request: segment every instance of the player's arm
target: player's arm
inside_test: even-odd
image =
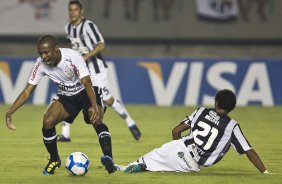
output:
[[[90,118],[91,122],[96,122],[99,118],[99,114],[96,102],[96,96],[92,86],[92,83],[89,75],[86,76],[82,78],[81,77],[81,81],[84,87],[88,97],[91,104],[91,107],[89,109],[91,116],[90,114]]]
[[[91,40],[93,40],[93,41],[95,45],[93,49],[83,56],[84,60],[87,61],[88,59],[101,53],[105,50],[106,46],[105,47],[104,39],[97,26],[91,22],[89,22],[86,26],[86,31],[88,35],[89,35]]]
[[[186,119],[185,119],[181,122],[175,127],[174,128],[172,131],[172,134],[173,140],[176,140],[181,138],[181,133],[191,128],[190,127],[189,125],[184,122],[188,120]]]
[[[251,163],[262,173],[264,173],[268,174],[268,173],[265,167],[257,153],[256,153],[254,149],[251,148],[251,146],[243,134],[243,133],[238,123],[233,129],[231,140],[231,143],[233,147],[234,147],[238,154],[246,154]]]
[[[193,112],[190,116],[186,116],[186,118],[179,123],[172,131],[172,134],[173,140],[176,140],[181,138],[181,133],[185,131],[190,129],[192,120],[199,109],[197,109],[197,110]]]
[[[12,130],[16,130],[16,127],[13,125],[12,120],[12,114],[18,109],[27,101],[29,97],[36,87],[36,85],[28,84],[25,88],[20,94],[12,105],[6,113],[6,122],[8,129]]]
[[[254,149],[249,149],[251,150],[246,151],[246,154],[248,158],[257,169],[262,173],[267,173],[268,175],[268,172],[265,167],[263,163],[258,155]]]
[[[97,44],[96,45],[93,49],[94,50],[92,50],[88,53],[84,55],[83,56],[84,60],[86,61],[90,58],[95,56],[103,52],[104,51],[106,46],[105,47],[105,43],[101,42]]]

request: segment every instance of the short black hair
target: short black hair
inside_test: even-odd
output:
[[[223,109],[228,113],[232,111],[235,108],[236,104],[236,96],[231,90],[227,89],[223,89],[223,90],[218,91],[215,96],[215,102],[217,102],[217,107]]]
[[[82,11],[83,8],[82,3],[78,0],[70,0],[68,6],[72,5],[76,5],[79,6]]]
[[[58,45],[58,41],[57,40],[54,36],[50,35],[44,35],[40,37],[37,44],[38,46],[42,44],[47,43],[52,47],[54,47]]]

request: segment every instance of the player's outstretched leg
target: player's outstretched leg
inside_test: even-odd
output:
[[[58,140],[56,141],[61,142],[69,142],[71,141],[70,136],[70,124],[64,121],[61,122],[62,128],[62,134],[60,135],[58,135]]]
[[[136,140],[139,140],[141,136],[141,133],[135,122],[131,117],[127,111],[125,107],[122,103],[121,101],[112,98],[113,102],[111,105],[111,107],[126,121],[127,125],[133,136]],[[106,102],[109,106],[108,102]]]
[[[146,171],[146,165],[144,164],[140,164],[140,163],[138,164],[133,164],[128,166],[124,171],[126,173],[135,173],[142,172]]]

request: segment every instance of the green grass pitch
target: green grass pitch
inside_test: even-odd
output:
[[[13,115],[13,121],[17,128],[15,132],[7,130],[5,123],[5,113],[8,107],[5,105],[0,105],[1,120],[0,129],[0,184],[21,183],[26,183],[30,184],[35,183],[47,183],[51,184],[60,183],[86,183],[135,184],[139,183],[168,184],[175,183],[179,184],[184,183],[194,183],[211,184],[226,183],[267,184],[282,183],[282,140],[282,107],[260,107],[256,106],[248,107],[239,107],[229,115],[237,120],[241,126],[245,135],[253,147],[258,153],[269,171],[276,173],[273,175],[262,175],[258,171],[248,160],[246,156],[238,156],[232,148],[220,162],[212,167],[204,168],[198,173],[170,173],[166,172],[158,173],[153,173],[149,172],[133,174],[126,174],[119,172],[109,175],[100,164],[100,157],[102,154],[94,129],[90,126],[84,123],[81,115],[77,118],[72,127],[71,132],[72,143],[58,143],[58,147],[62,162],[62,167],[56,170],[55,174],[48,176],[42,175],[42,170],[47,162],[48,155],[42,141],[41,126],[42,128],[42,118],[47,106],[39,106],[25,105]],[[186,116],[194,111],[195,107],[174,106],[170,107],[162,107],[142,105],[128,105],[128,110],[136,121],[142,132],[142,137],[140,141],[135,141],[124,122],[112,109],[108,109],[104,119],[109,127],[112,138],[114,159],[115,163],[125,165],[133,161],[154,148],[158,147],[171,140],[171,131],[173,127]],[[69,175],[64,167],[65,160],[70,152],[79,151],[86,153],[90,159],[90,169],[86,176],[78,177],[74,177]],[[60,134],[61,128],[59,124],[56,131]]]

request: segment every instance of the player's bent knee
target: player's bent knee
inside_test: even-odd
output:
[[[98,121],[97,121],[92,124],[94,128],[101,124],[104,124],[102,120]]]
[[[99,106],[98,105],[99,116],[99,120],[97,121],[101,121],[102,120],[104,115],[104,111],[103,107]]]
[[[52,117],[45,115],[44,114],[43,124],[43,128],[46,129],[50,129],[54,127],[55,127],[56,123]]]
[[[100,106],[98,106],[98,110],[99,116],[98,120],[95,121],[97,122],[91,122],[90,120],[90,116],[93,114],[89,113],[88,109],[86,110],[87,109],[83,109],[83,114],[85,123],[90,124],[92,124],[98,122],[102,122],[104,113],[103,111],[104,111],[102,107]]]
[[[92,124],[89,118],[90,117],[84,117],[84,120],[86,124]]]
[[[86,124],[96,124],[100,122],[102,122],[102,119],[99,115],[99,119],[94,122],[91,122],[89,116],[84,116],[84,120]]]

